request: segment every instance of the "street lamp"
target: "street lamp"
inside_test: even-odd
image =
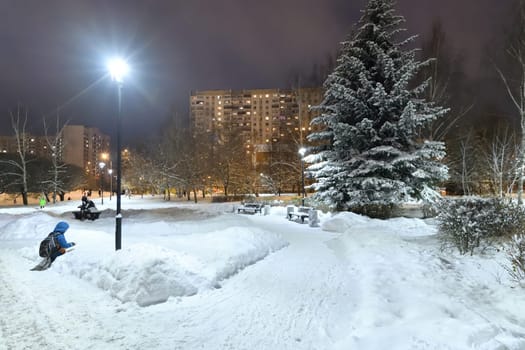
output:
[[[113,169],[109,168],[111,169],[108,169],[108,173],[110,176],[110,194],[109,198],[111,202],[112,197],[112,193],[113,191],[112,187],[113,177],[112,178]]]
[[[105,163],[103,162],[99,162],[100,174],[100,185],[101,201],[101,205],[105,204],[104,203],[103,198],[104,189],[103,191],[103,170],[105,166]]]
[[[121,58],[112,59],[108,64],[108,69],[113,81],[117,82],[118,100],[117,129],[117,175],[116,189],[117,193],[116,214],[115,246],[115,250],[121,250],[121,245],[122,216],[121,213],[121,184],[122,172],[121,165],[122,161],[121,156],[121,114],[123,78],[129,72],[129,65]]]
[[[301,172],[301,177],[302,197],[302,206],[306,205],[305,204],[305,199],[306,195],[305,188],[304,169],[304,155],[306,151],[307,150],[303,147],[302,147],[298,150],[299,156],[300,154]]]

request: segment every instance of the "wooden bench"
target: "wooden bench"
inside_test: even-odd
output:
[[[288,207],[287,216],[289,220],[298,219],[300,219],[303,224],[305,219],[309,219],[310,215],[310,210],[314,209],[310,207],[298,207],[296,211],[295,208],[297,207]]]
[[[75,219],[82,220],[88,219],[93,221],[99,218],[101,211],[97,210],[92,211],[88,210],[81,210],[77,211],[73,211],[73,212]]]
[[[237,213],[242,213],[240,212],[247,214],[245,213],[253,214],[257,213],[257,212],[261,214],[262,212],[263,205],[260,203],[246,203],[237,208]]]

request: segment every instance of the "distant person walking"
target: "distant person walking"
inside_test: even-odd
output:
[[[39,200],[40,209],[43,209],[45,206],[47,202],[46,199],[44,195],[42,195]]]

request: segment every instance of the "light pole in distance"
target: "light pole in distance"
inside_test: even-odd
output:
[[[116,218],[115,241],[115,249],[120,251],[121,247],[122,218],[121,211],[121,186],[122,172],[121,165],[122,161],[121,156],[121,123],[122,101],[122,89],[124,76],[129,72],[129,67],[125,60],[121,58],[116,58],[108,62],[108,69],[113,81],[117,83],[118,101],[117,126],[117,164],[116,195],[117,199],[116,208]]]
[[[104,191],[103,186],[103,170],[105,166],[105,163],[103,162],[99,162],[100,174],[100,187],[101,201],[101,205],[105,204],[104,203],[103,195]]]
[[[112,197],[113,187],[112,189],[113,176],[112,177],[113,170],[111,167],[109,170],[108,168],[108,172],[110,179],[110,194],[109,199],[111,202]]]
[[[301,173],[301,179],[302,195],[302,199],[301,201],[303,207],[305,203],[306,192],[305,191],[304,167],[304,155],[306,151],[307,150],[303,147],[302,147],[298,150],[299,156],[300,154]]]

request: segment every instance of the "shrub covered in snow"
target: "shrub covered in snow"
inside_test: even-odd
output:
[[[483,249],[493,244],[494,240],[504,237],[510,237],[513,235],[521,233],[525,227],[525,208],[507,200],[498,198],[490,198],[469,197],[465,198],[452,200],[445,200],[440,203],[438,209],[439,212],[438,219],[443,248],[452,247],[457,247],[461,254],[471,253],[472,255],[477,248]]]
[[[514,235],[511,240],[507,250],[507,257],[510,263],[510,267],[507,267],[506,269],[513,280],[521,284],[525,283],[525,234],[520,234],[518,235]]]

